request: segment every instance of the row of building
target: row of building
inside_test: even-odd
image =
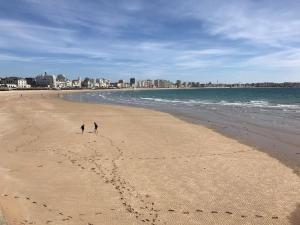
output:
[[[138,80],[137,82],[135,78],[130,78],[129,82],[127,82],[124,80],[119,80],[118,82],[110,84],[114,87],[119,88],[175,88],[176,86],[175,84],[168,80],[164,80],[160,79],[154,80],[149,79],[145,80]]]
[[[90,89],[105,88],[158,88],[173,88],[177,85],[171,82],[172,81],[158,79],[156,80],[138,80],[137,82],[135,78],[130,78],[129,83],[124,80],[120,80],[117,82],[110,82],[110,80],[103,78],[89,78],[87,77],[82,80],[79,76],[78,79],[73,80],[69,80],[65,75],[61,74],[56,76],[45,73],[37,76],[35,78],[31,77],[21,78],[23,77],[10,77],[0,78],[0,88],[13,89],[32,89],[37,88],[60,89],[71,89],[86,88]]]
[[[102,78],[93,79],[91,78],[86,78],[82,81],[80,77],[74,80],[69,80],[65,75],[61,74],[56,76],[45,73],[37,76],[35,78],[31,77],[24,78],[22,77],[10,77],[0,78],[0,87],[10,89],[21,89],[38,88],[59,89],[63,89],[86,88],[110,88],[110,81],[106,79]]]
[[[64,75],[62,73],[56,76],[45,73],[40,75],[39,75],[34,78],[30,77],[25,78],[19,77],[10,77],[0,78],[0,89],[28,89],[32,88],[63,89],[75,89],[86,88],[90,89],[107,88],[175,88],[203,88],[207,87],[216,88],[240,88],[263,87],[300,87],[300,83],[295,82],[295,83],[290,82],[280,83],[267,83],[269,82],[261,83],[237,83],[231,84],[218,83],[183,82],[180,80],[178,80],[174,83],[168,80],[159,79],[153,80],[149,79],[145,80],[137,80],[137,82],[135,78],[130,78],[129,83],[124,80],[120,80],[117,82],[110,82],[110,80],[103,78],[89,78],[87,77],[82,80],[79,76],[78,79],[70,80]]]
[[[175,84],[176,87],[183,88],[269,88],[273,87],[282,88],[300,88],[300,82],[287,82],[277,83],[271,82],[251,83],[214,83],[208,82],[210,83],[190,82],[182,82],[182,83],[177,81]]]

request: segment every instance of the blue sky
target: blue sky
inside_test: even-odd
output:
[[[300,0],[194,0],[73,0],[1,0],[0,8],[0,76],[11,75],[35,75],[46,71],[50,73],[65,73],[71,78],[79,76],[106,77],[114,80],[133,76],[139,79],[156,78],[176,79],[206,82],[225,82],[300,81]]]

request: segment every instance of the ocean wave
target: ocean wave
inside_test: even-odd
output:
[[[222,105],[227,106],[248,107],[266,108],[289,109],[293,109],[295,110],[300,109],[300,105],[284,104],[273,104],[263,100],[255,100],[244,102],[239,101],[237,102],[231,102],[225,101],[223,100],[218,102],[203,100],[204,101],[194,100],[174,100],[158,98],[141,97],[140,99],[142,100],[158,102],[167,103],[175,103],[191,105]]]
[[[99,98],[100,97],[104,99],[108,99],[107,98],[105,95],[101,94],[99,94]]]
[[[140,99],[144,100],[148,100],[158,102],[174,103],[184,103],[184,101],[176,100],[172,100],[157,98],[145,98],[141,97]]]

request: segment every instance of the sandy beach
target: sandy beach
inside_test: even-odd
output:
[[[158,225],[167,224],[281,224],[300,224],[300,177],[293,170],[266,154],[205,127],[188,123],[168,114],[147,109],[118,106],[82,103],[65,101],[58,96],[58,92],[37,91],[35,92],[0,92],[0,205],[8,225],[26,224],[85,225],[109,224],[107,225],[146,224]],[[93,133],[93,121],[99,123],[99,134]],[[86,126],[85,134],[81,134],[80,128],[83,122]]]
[[[0,225],[5,225],[5,220],[3,215],[1,211],[0,212]]]

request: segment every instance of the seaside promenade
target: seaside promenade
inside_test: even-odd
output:
[[[69,102],[59,98],[56,92],[39,91],[23,93],[21,98],[20,92],[0,92],[0,202],[8,225],[31,224],[75,225],[120,224],[124,225],[139,224],[160,225],[169,224],[176,225],[215,224],[296,225],[300,220],[300,177],[277,160],[251,147],[247,146],[205,127],[187,123],[168,114],[139,108]],[[99,124],[99,134],[93,134],[93,121]],[[86,126],[85,134],[81,134],[80,127],[83,122]]]

